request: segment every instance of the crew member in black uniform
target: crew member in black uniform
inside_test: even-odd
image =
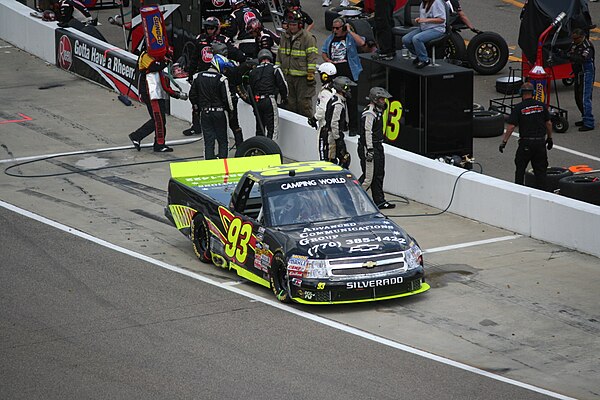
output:
[[[280,42],[280,37],[269,29],[265,28],[261,21],[256,18],[253,18],[248,21],[246,25],[246,32],[250,34],[255,40],[255,49],[256,53],[247,56],[251,58],[256,58],[260,50],[267,49],[271,51],[274,61],[278,50],[278,46]]]
[[[325,115],[325,126],[321,129],[319,137],[319,151],[320,159],[326,161],[330,161],[348,169],[350,162],[350,156],[346,148],[344,138],[344,132],[348,130],[348,120],[347,99],[351,97],[351,87],[358,85],[350,79],[344,76],[338,76],[333,81],[333,87],[336,92],[330,99],[327,104]]]
[[[233,12],[226,18],[227,26],[223,33],[235,42],[238,47],[247,57],[251,58],[253,54],[257,54],[256,46],[254,38],[246,31],[246,23],[253,18],[261,20],[262,16],[260,12],[256,9],[247,5],[245,0],[231,0],[231,4],[233,8]]]
[[[215,54],[211,62],[211,67],[206,71],[200,72],[194,81],[190,93],[190,99],[193,105],[194,110],[200,113],[201,126],[204,137],[205,153],[205,159],[224,158],[228,157],[227,118],[225,112],[232,110],[231,96],[227,79],[222,73],[229,61],[223,56]],[[215,157],[215,139],[218,143],[218,150],[217,157]]]
[[[548,164],[547,151],[553,148],[552,125],[548,109],[545,104],[533,98],[534,87],[531,83],[527,82],[521,86],[520,92],[523,100],[515,105],[507,121],[507,127],[498,150],[503,153],[508,140],[517,126],[519,127],[519,142],[514,161],[516,166],[515,177],[515,183],[523,185],[526,168],[530,161],[535,175],[536,188],[546,190],[546,176]]]
[[[232,60],[244,60],[245,56],[233,43],[228,37],[220,33],[220,21],[215,17],[210,16],[203,23],[203,32],[197,36],[187,70],[188,74],[188,82],[192,84],[194,76],[197,72],[206,71],[210,66],[215,46],[221,44],[224,49],[217,52]],[[183,131],[183,135],[188,136],[202,133],[198,113],[192,113],[192,123],[191,127]],[[230,125],[237,120],[237,116],[235,119],[230,118]],[[237,129],[233,132],[240,131],[239,123],[236,123]]]
[[[153,149],[156,152],[171,152],[174,150],[165,144],[166,130],[166,121],[165,117],[166,109],[166,101],[169,96],[183,100],[187,100],[187,94],[172,90],[168,80],[163,71],[170,60],[168,56],[160,60],[152,58],[145,50],[138,58],[139,80],[138,89],[142,101],[146,104],[150,119],[135,131],[128,135],[135,148],[140,152],[141,146],[141,141],[153,132],[155,132],[155,137]]]
[[[360,128],[360,136],[358,142],[358,154],[360,159],[362,174],[359,180],[365,190],[371,189],[372,197],[379,209],[390,209],[395,207],[395,204],[386,201],[383,189],[383,185],[385,172],[385,157],[383,145],[384,135],[383,113],[386,107],[386,100],[393,96],[383,88],[379,87],[374,87],[370,89],[368,98],[369,103],[362,112]]]
[[[272,139],[277,139],[279,131],[279,119],[277,103],[277,94],[279,94],[284,103],[288,94],[288,87],[282,72],[278,66],[273,65],[273,59],[271,51],[267,49],[262,49],[258,54],[258,58],[259,64],[249,73],[249,83],[253,94],[256,107],[254,109],[256,120],[256,135],[266,136]]]

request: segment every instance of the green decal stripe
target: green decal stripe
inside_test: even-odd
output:
[[[235,269],[236,271],[239,276],[250,281],[266,287],[270,289],[270,282],[235,264],[236,263],[230,262],[230,269]]]
[[[376,298],[356,300],[337,301],[329,302],[314,302],[303,299],[297,298],[292,298],[293,301],[303,304],[318,305],[341,304],[359,303],[368,302],[378,301],[392,299],[409,296],[421,293],[426,291],[430,289],[430,286],[426,283],[422,283],[421,288],[415,291],[400,294],[389,296]]]
[[[173,178],[198,177],[203,176],[223,176],[223,183],[227,183],[229,174],[234,174],[247,171],[253,169],[262,169],[281,164],[280,156],[277,154],[272,155],[266,155],[246,157],[206,160],[198,161],[178,162],[170,164],[171,176]]]
[[[169,205],[169,209],[176,225],[177,229],[188,228],[191,226],[191,222],[193,217],[196,213],[195,209],[186,206],[180,205]]]

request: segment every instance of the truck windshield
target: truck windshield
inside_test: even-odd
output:
[[[279,226],[302,223],[309,223],[361,216],[380,212],[365,191],[361,188],[359,183],[353,179],[336,176],[331,178],[299,179],[283,182],[275,182],[265,185],[269,207],[269,219],[271,226]]]

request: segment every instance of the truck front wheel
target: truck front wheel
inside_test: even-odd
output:
[[[291,297],[289,293],[289,286],[286,263],[282,255],[280,254],[275,254],[272,263],[271,267],[270,276],[271,287],[274,293],[278,300],[284,303],[291,303]]]

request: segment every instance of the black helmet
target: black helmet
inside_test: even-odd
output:
[[[270,50],[266,49],[263,49],[259,51],[257,57],[258,61],[260,62],[265,59],[267,59],[271,62],[273,62],[273,56]]]
[[[303,24],[304,20],[302,15],[299,11],[295,10],[291,10],[293,11],[288,12],[286,16],[286,22],[289,23],[294,23]]]
[[[212,27],[219,29],[220,27],[220,23],[219,19],[213,16],[209,17],[203,21],[203,28]]]
[[[343,97],[350,98],[351,96],[350,87],[356,86],[358,85],[347,77],[343,76],[337,76],[333,81],[333,86],[336,91],[340,92],[345,96]]]

